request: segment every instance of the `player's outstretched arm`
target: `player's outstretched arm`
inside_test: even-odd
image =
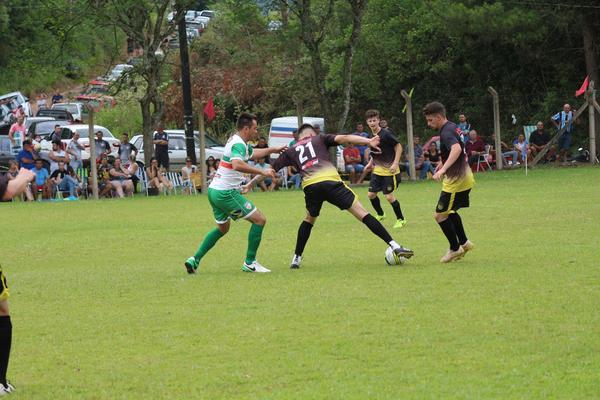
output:
[[[2,200],[7,201],[20,194],[24,192],[27,186],[27,184],[35,179],[35,173],[27,169],[21,168],[17,176],[12,180],[6,184],[6,189],[2,196]],[[0,182],[0,186],[1,186],[3,182]]]
[[[248,165],[247,163],[239,159],[234,159],[231,161],[233,169],[237,171],[242,173],[246,173],[254,175],[261,175],[267,177],[275,177],[275,172],[270,168],[265,170]]]
[[[271,154],[276,153],[281,153],[287,149],[287,146],[278,146],[276,147],[270,147],[262,149],[253,149],[253,153],[251,158],[254,160],[257,160],[261,158],[265,158]]]
[[[380,138],[376,135],[370,139],[366,138],[356,135],[335,135],[335,142],[338,144],[344,144],[367,145],[375,149],[379,149],[378,147],[380,142]]]

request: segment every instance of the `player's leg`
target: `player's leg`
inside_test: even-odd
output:
[[[11,392],[15,389],[7,380],[6,376],[9,362],[12,340],[12,325],[9,312],[8,299],[8,289],[4,275],[0,268],[0,352],[0,396]]]
[[[290,267],[292,269],[296,269],[300,268],[301,260],[305,247],[310,237],[311,232],[313,227],[317,220],[318,216],[311,216],[310,210],[307,210],[307,214],[305,218],[300,225],[298,230],[295,250],[294,255]]]
[[[188,258],[184,264],[188,273],[191,274],[195,273],[199,266],[201,260],[229,230],[231,217],[230,218],[229,205],[227,202],[228,197],[225,191],[214,190],[209,188],[208,193],[209,202],[212,208],[214,218],[217,226],[206,234],[194,256]]]
[[[440,228],[446,237],[449,243],[449,249],[445,255],[439,260],[443,263],[450,262],[463,256],[465,251],[461,247],[459,241],[454,225],[449,218],[449,215],[453,209],[456,193],[451,193],[442,191],[435,211],[434,218],[440,227]]]
[[[245,272],[269,272],[271,271],[260,264],[256,261],[256,255],[262,239],[262,235],[266,222],[266,218],[262,212],[255,207],[252,212],[243,217],[252,224],[248,236],[248,244],[246,256],[242,269]]]
[[[313,227],[320,213],[323,202],[325,199],[324,193],[327,189],[328,182],[322,182],[316,184],[310,185],[304,188],[306,211],[307,209],[307,215],[300,225],[298,230],[295,250],[290,267],[292,269],[296,269],[300,268],[301,261],[304,250],[309,239]]]
[[[377,214],[375,218],[380,221],[384,219],[385,215],[383,210],[381,206],[380,200],[377,194],[382,191],[385,184],[384,177],[376,174],[372,172],[370,183],[367,194],[373,208]]]
[[[395,229],[402,228],[406,223],[401,208],[400,204],[394,195],[394,192],[397,188],[400,181],[400,174],[396,174],[398,175],[384,177],[384,184],[382,188],[382,191],[387,201],[389,202],[393,209],[396,217],[396,221],[394,225]]]
[[[393,240],[393,239],[389,233],[381,223],[377,219],[367,212],[360,202],[357,199],[348,210],[355,217],[364,224],[376,235],[380,238],[393,249],[395,253],[402,257],[409,258],[414,254],[412,250],[403,247]]]

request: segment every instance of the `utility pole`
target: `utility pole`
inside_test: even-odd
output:
[[[499,103],[499,96],[497,92],[492,86],[488,87],[488,92],[492,95],[493,101],[494,127],[495,144],[496,154],[496,166],[497,170],[503,170],[503,162],[501,142],[500,118]]]
[[[187,157],[191,159],[193,166],[197,164],[194,139],[193,115],[191,89],[190,72],[186,25],[185,17],[186,11],[181,1],[177,5],[178,31],[181,68],[182,91],[184,112],[184,124],[186,143]]]
[[[414,181],[417,179],[416,174],[416,169],[415,165],[416,163],[414,149],[413,122],[412,107],[412,102],[411,97],[404,89],[401,92],[402,97],[405,99],[406,105],[407,134],[408,157],[409,163],[410,179]]]
[[[96,157],[95,144],[94,121],[94,109],[89,101],[85,104],[88,109],[89,113],[88,122],[88,135],[90,154],[89,163],[90,161],[90,174],[93,198],[97,200],[98,198],[98,185],[97,170]]]

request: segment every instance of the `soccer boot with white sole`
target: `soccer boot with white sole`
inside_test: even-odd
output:
[[[6,385],[0,383],[0,396],[8,395],[9,394],[13,393],[15,389],[14,386],[7,381]]]
[[[184,264],[188,274],[195,274],[198,268],[199,263],[198,263],[194,257],[189,257],[185,262]]]
[[[411,258],[414,254],[414,252],[410,249],[400,246],[400,247],[393,249],[394,252],[396,256],[401,257],[407,259]]]
[[[255,260],[255,261],[248,265],[245,261],[242,267],[242,271],[245,272],[267,273],[271,272],[272,271],[268,269],[263,266]]]
[[[301,256],[295,255],[294,254],[290,267],[292,269],[298,269],[300,268],[301,260]]]
[[[465,252],[463,248],[459,246],[458,250],[454,251],[453,252],[450,248],[447,252],[440,260],[440,262],[444,263],[448,263],[452,261],[457,260],[463,257]]]
[[[466,254],[468,252],[474,249],[475,246],[474,245],[470,240],[468,240],[463,244],[462,243],[461,247],[464,251],[464,253],[457,259],[462,259]]]

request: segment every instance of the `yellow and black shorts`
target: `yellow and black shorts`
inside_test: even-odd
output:
[[[0,266],[0,290],[1,288],[0,297],[0,301],[7,300],[10,294],[5,276]]]
[[[371,176],[368,191],[372,193],[376,193],[381,192],[385,195],[394,192],[397,188],[401,181],[401,177],[400,173],[393,175],[385,176],[387,175],[379,175],[374,172]]]
[[[472,189],[466,189],[468,190],[453,193],[442,191],[436,207],[436,213],[442,214],[454,212],[461,208],[465,208],[469,207],[469,194]]]
[[[322,206],[323,202],[328,202],[338,207],[339,209],[344,210],[351,208],[353,204],[357,201],[357,195],[346,185],[340,181],[323,181],[309,185],[304,188],[305,200],[306,207],[309,213],[313,217],[318,217]]]

